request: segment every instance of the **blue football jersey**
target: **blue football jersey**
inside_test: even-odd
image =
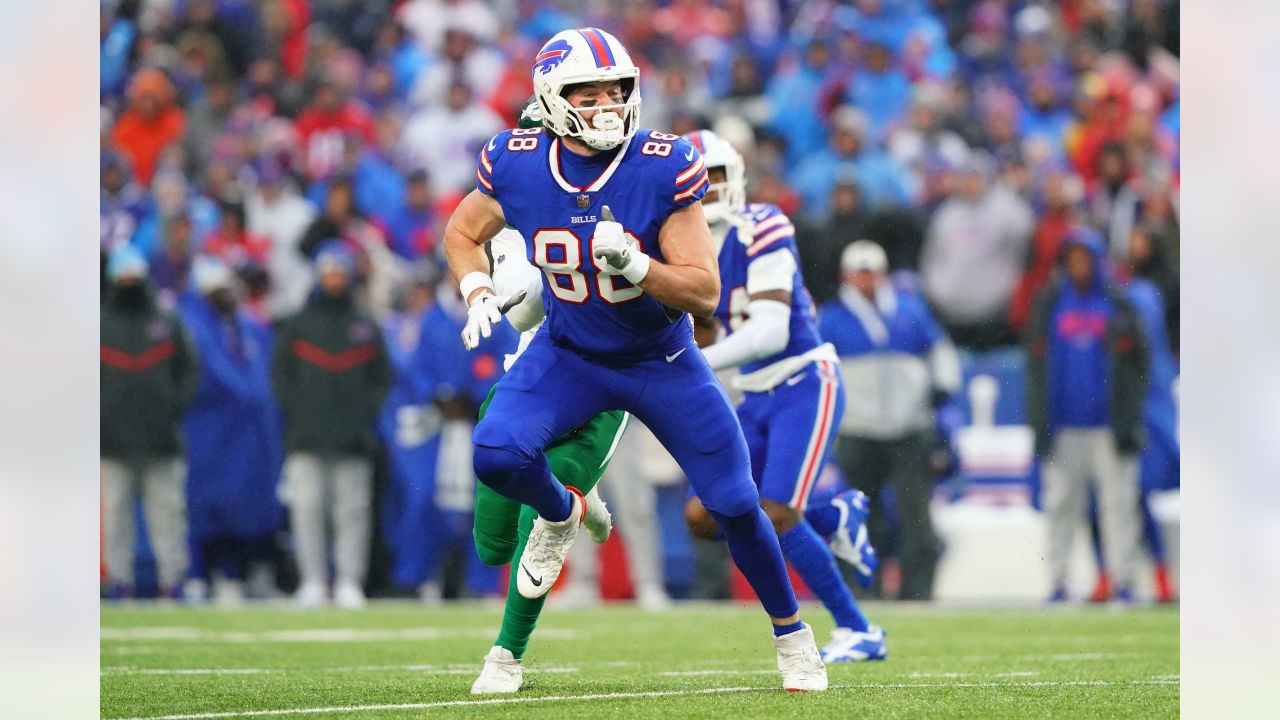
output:
[[[604,204],[609,206],[615,218],[647,254],[657,260],[664,260],[658,241],[659,230],[671,213],[701,199],[707,187],[707,174],[700,152],[684,138],[642,128],[616,149],[587,158],[563,148],[558,138],[540,127],[499,132],[479,153],[476,188],[498,200],[507,221],[524,236],[529,261],[544,272],[544,303],[548,309],[546,328],[554,342],[591,356],[622,360],[647,358],[689,345],[692,328],[686,313],[667,307],[642,291],[593,255],[591,241]]]
[[[719,253],[719,268],[721,279],[721,298],[715,314],[729,335],[746,321],[748,268],[752,262],[776,252],[790,252],[794,258],[796,267],[791,284],[791,311],[789,325],[789,339],[786,347],[775,355],[748,363],[741,367],[741,373],[749,373],[785,358],[805,353],[821,345],[812,299],[804,284],[792,223],[778,207],[772,204],[754,203],[747,206],[743,214],[755,230],[750,244],[741,243],[738,227],[731,225]]]

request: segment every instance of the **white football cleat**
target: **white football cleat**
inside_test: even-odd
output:
[[[545,596],[554,585],[562,570],[568,550],[572,546],[585,515],[585,501],[582,495],[576,491],[571,491],[571,513],[565,520],[557,522],[548,521],[540,516],[536,519],[519,562],[517,578],[517,588],[520,595],[528,599],[535,599]]]
[[[508,649],[496,645],[485,655],[485,661],[481,674],[472,685],[471,694],[479,694],[514,693],[520,690],[523,684],[523,666]]]
[[[599,545],[606,542],[611,532],[612,526],[612,519],[606,504],[599,495],[596,486],[591,491],[585,495],[586,509],[583,524],[591,540]]]
[[[781,636],[775,636],[773,639],[777,653],[777,665],[782,677],[783,689],[789,692],[822,691],[828,690],[828,678],[826,668],[819,654],[812,631],[808,625],[804,625],[801,629]]]
[[[887,656],[887,646],[883,629],[872,624],[866,631],[861,632],[845,627],[838,627],[832,630],[832,639],[822,650],[822,658],[826,663],[841,662],[854,662],[874,660],[884,660]]]

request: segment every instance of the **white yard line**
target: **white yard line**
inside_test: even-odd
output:
[[[538,702],[552,702],[662,697],[715,694],[769,690],[773,688],[732,687],[694,690],[683,690],[595,694],[576,696],[560,696],[497,698],[478,700],[464,700],[422,703],[319,707],[272,710],[254,710],[242,712],[229,712],[186,714],[132,718],[127,720],[206,720],[218,718],[276,716],[291,715],[368,711],[379,710],[410,710],[474,706],[499,705]]]
[[[448,639],[490,638],[497,633],[497,628],[471,628],[421,627],[392,630],[373,630],[349,628],[323,629],[302,629],[256,632],[234,631],[214,631],[191,627],[147,627],[143,628],[102,628],[99,635],[103,641],[160,641],[246,643],[329,643],[413,641]],[[577,640],[583,638],[583,632],[552,628],[539,630],[539,639],[564,640]]]
[[[664,697],[770,691],[776,689],[761,687],[726,687],[691,690],[609,693],[568,696],[521,697],[447,701],[431,703],[418,703],[340,706],[184,714],[131,718],[127,720],[211,720],[216,718],[257,717],[372,711],[379,710],[409,710],[547,702],[563,702]],[[1172,686],[1180,684],[1175,680],[1147,680],[1111,681],[1104,680],[1001,682],[919,683],[864,683],[849,685],[833,686],[833,689],[860,689],[970,688],[1031,687],[1091,687],[1123,685],[1128,686],[1143,685]]]
[[[421,672],[450,675],[468,675],[477,673],[479,665],[448,665],[408,664],[404,665],[370,665],[327,667],[230,668],[160,668],[106,667],[99,672],[104,675],[170,675],[174,676],[279,674],[292,673],[339,673],[397,671],[408,672]],[[534,665],[527,668],[534,673],[562,674],[578,672],[580,668],[555,665]]]

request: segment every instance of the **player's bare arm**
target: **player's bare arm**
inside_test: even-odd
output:
[[[477,347],[481,339],[491,337],[493,325],[500,322],[503,314],[525,298],[525,292],[512,296],[498,296],[490,276],[489,262],[483,245],[505,228],[505,217],[499,203],[491,197],[473,190],[459,205],[446,226],[444,245],[449,266],[459,284],[459,289],[468,306],[468,318],[462,333],[463,344],[469,349]]]
[[[473,189],[460,203],[450,218],[445,230],[444,241],[447,262],[456,280],[460,282],[473,272],[482,273],[487,277],[489,273],[489,264],[484,251],[484,244],[505,227],[505,218],[500,204],[492,197]],[[473,288],[464,299],[469,303],[482,288]]]
[[[640,283],[642,289],[667,306],[688,312],[696,316],[712,315],[718,303],[720,292],[720,281],[714,244],[699,203],[695,202],[673,213],[660,228],[658,241],[666,262],[652,261],[648,273]]]

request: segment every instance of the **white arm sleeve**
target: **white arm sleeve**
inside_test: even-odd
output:
[[[508,322],[516,329],[523,332],[535,327],[545,316],[545,309],[542,302],[542,273],[526,260],[523,238],[514,229],[506,228],[492,239],[490,248],[494,261],[492,277],[496,294],[500,296],[514,295],[523,290],[527,294],[519,304],[508,311],[505,316]]]
[[[748,266],[746,290],[749,295],[770,291],[781,290],[791,292],[793,288],[794,278],[797,267],[794,254],[787,250],[778,250],[752,260]]]
[[[728,337],[705,349],[704,354],[708,362],[714,370],[736,367],[754,360],[770,356],[784,349],[789,341],[789,327],[791,308],[789,304],[774,300],[751,300],[747,307],[748,320]]]

